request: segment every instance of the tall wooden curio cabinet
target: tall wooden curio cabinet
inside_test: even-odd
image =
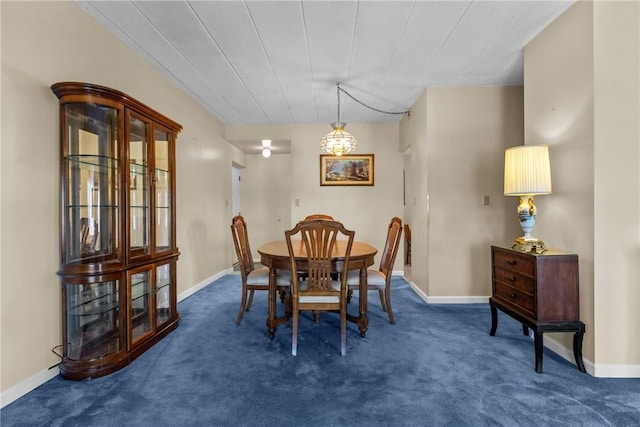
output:
[[[54,84],[51,88],[60,101],[61,266],[59,272],[62,289],[62,353],[61,374],[64,378],[77,380],[105,375],[123,367],[176,327],[179,320],[176,304],[176,265],[179,254],[176,243],[175,210],[175,138],[182,129],[180,125],[127,95],[116,90],[87,83],[63,82]]]

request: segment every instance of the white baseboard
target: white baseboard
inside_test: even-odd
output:
[[[42,371],[31,377],[19,383],[7,390],[1,393],[0,398],[0,408],[3,408],[31,391],[55,377],[59,374],[59,367],[52,368]]]
[[[407,281],[409,285],[416,294],[426,303],[428,303],[428,295],[413,282],[407,280]]]
[[[233,268],[229,268],[222,271],[206,279],[184,291],[177,295],[177,303],[185,299],[199,291],[216,280],[228,274],[233,273]]]
[[[640,365],[627,365],[595,364],[591,361],[583,357],[583,361],[587,373],[595,377],[602,378],[640,378]],[[552,338],[548,338],[545,336],[544,342],[545,346],[566,360],[575,364],[575,360],[572,348],[567,348],[563,346],[557,341]]]
[[[610,365],[600,364],[594,366],[594,376],[601,378],[640,378],[640,365]],[[587,369],[588,373],[590,371]],[[586,361],[585,366],[586,368]]]
[[[429,304],[471,304],[484,303],[488,304],[489,297],[487,296],[429,296],[413,282],[408,281],[409,285],[418,296],[425,302]]]
[[[488,296],[432,296],[427,298],[427,303],[438,304],[478,304],[482,303],[484,304],[488,304],[489,298]]]

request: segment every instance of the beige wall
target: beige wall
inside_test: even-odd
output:
[[[290,228],[291,220],[291,191],[292,183],[291,154],[272,154],[270,158],[265,158],[261,155],[247,155],[246,168],[241,171],[241,213],[246,220],[251,242],[251,247],[254,258],[260,257],[256,249],[265,242],[283,239],[285,230]]]
[[[400,149],[405,155],[404,162],[408,173],[404,176],[407,181],[404,211],[411,228],[412,238],[412,264],[410,270],[410,281],[424,299],[428,291],[428,254],[427,245],[428,241],[427,234],[429,228],[428,191],[426,167],[427,133],[427,115],[426,90],[421,95],[411,108],[410,115],[403,117],[400,123]]]
[[[587,370],[597,376],[640,376],[640,336],[637,331],[640,315],[638,284],[640,280],[638,265],[640,238],[639,198],[640,184],[638,165],[640,157],[639,106],[639,2],[600,2],[580,1],[569,9],[525,47],[525,144],[549,143],[554,194],[537,198],[538,216],[535,233],[552,246],[577,253],[580,260],[580,291],[581,319],[588,325],[583,349]],[[558,334],[554,338],[562,348],[571,349],[570,334]]]
[[[640,267],[640,135],[640,2],[619,2],[613,5],[594,3],[594,115],[595,201],[594,324],[596,373],[605,376],[640,376]]]
[[[473,88],[431,88],[427,89],[428,145],[427,167],[430,199],[429,237],[429,296],[487,296],[491,294],[490,244],[507,244],[522,233],[515,212],[517,200],[503,196],[503,161],[505,148],[521,144],[523,132],[522,87],[477,87]],[[483,195],[489,195],[489,206],[483,205]]]
[[[491,294],[490,244],[507,244],[522,233],[515,214],[517,201],[502,194],[504,148],[522,144],[523,121],[522,87],[470,87],[465,88],[429,88],[413,107],[409,118],[403,119],[401,146],[411,146],[410,154],[414,193],[411,197],[411,211],[413,240],[412,249],[413,266],[411,280],[425,294],[430,302],[470,301],[477,297],[485,298]],[[489,205],[483,205],[484,195],[489,196]]]
[[[224,202],[230,199],[231,159],[244,157],[222,139],[223,126],[189,97],[72,2],[3,2],[1,6],[2,60],[2,103],[1,214],[2,252],[0,280],[1,310],[0,388],[3,394],[3,405],[57,372],[46,369],[60,361],[50,350],[60,344],[60,287],[56,272],[59,266],[59,119],[58,100],[49,87],[57,81],[84,81],[112,87],[128,94],[182,124],[184,128],[177,141],[177,186],[178,244],[182,254],[178,263],[178,291],[183,292],[231,265],[232,245],[228,230],[231,208]]]

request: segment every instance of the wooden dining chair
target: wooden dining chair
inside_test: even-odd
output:
[[[236,324],[240,324],[245,311],[249,311],[256,290],[268,291],[269,281],[269,269],[266,267],[256,269],[254,263],[249,243],[247,225],[244,219],[241,215],[233,216],[231,227],[232,234],[242,280],[242,292],[241,303],[238,316],[236,320]],[[276,285],[281,293],[287,294],[290,293],[291,281],[291,272],[287,271],[278,271],[276,278]]]
[[[387,236],[383,253],[381,259],[379,269],[367,269],[367,290],[378,290],[379,295],[383,311],[387,312],[391,324],[395,324],[394,318],[391,306],[391,279],[393,267],[401,238],[402,230],[402,220],[397,217],[393,217],[388,227]],[[359,271],[352,271],[348,273],[347,280],[349,299],[354,290],[359,290],[360,278]]]
[[[317,220],[327,220],[334,221],[334,219],[332,216],[325,214],[312,214],[305,217],[304,221]]]
[[[346,307],[347,287],[346,282],[348,267],[355,231],[347,230],[340,222],[327,220],[301,221],[293,229],[285,231],[285,235],[291,263],[291,272],[298,269],[292,238],[299,236],[300,241],[295,241],[307,259],[307,276],[305,280],[299,280],[297,273],[292,275],[292,355],[297,355],[297,344],[299,317],[300,311],[313,311],[314,313],[324,311],[338,311],[340,315],[341,345],[340,352],[344,356],[346,352]],[[347,240],[340,282],[332,279],[332,262],[333,252],[339,236],[346,236]]]

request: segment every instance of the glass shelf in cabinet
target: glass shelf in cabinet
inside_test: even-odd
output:
[[[102,168],[117,168],[118,164],[118,159],[116,158],[105,156],[90,154],[75,154],[69,155],[66,158],[70,163],[94,166]]]
[[[130,163],[130,173],[134,174],[135,175],[144,175],[147,173],[148,167],[147,165],[143,164],[136,163],[132,161]]]
[[[66,206],[69,208],[74,209],[98,208],[112,208],[117,209],[118,207],[117,205],[107,204],[71,204]]]
[[[163,283],[158,283],[156,287],[156,291],[158,291],[170,285],[172,283],[168,282],[161,282]]]
[[[105,314],[110,311],[117,310],[120,305],[118,301],[106,302],[108,301],[92,301],[94,302],[89,302],[70,308],[67,315],[74,316],[87,316]]]

